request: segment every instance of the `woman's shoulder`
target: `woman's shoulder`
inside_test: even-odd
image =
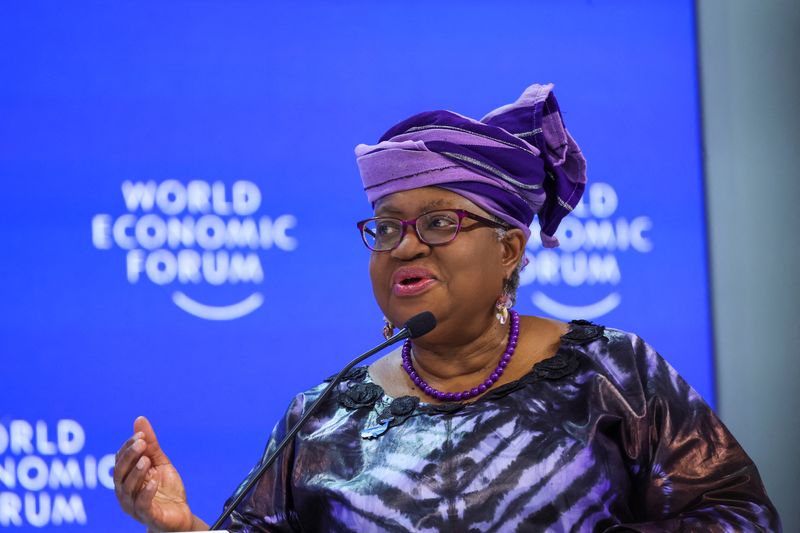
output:
[[[583,320],[570,321],[570,329],[562,338],[562,349],[578,354],[584,371],[600,375],[626,396],[648,397],[659,396],[679,396],[691,402],[703,401],[697,393],[655,348],[636,333]]]
[[[599,366],[635,366],[638,359],[652,350],[639,336],[634,333],[581,319],[564,322],[542,317],[524,317],[537,325],[538,329],[546,335],[555,339],[556,355],[562,355],[566,353],[577,354]]]
[[[642,362],[653,359],[660,358],[654,348],[651,346],[636,333],[596,323],[586,320],[574,320],[568,323],[568,329],[561,337],[562,346],[572,347],[599,363],[627,363],[631,365],[637,365]]]
[[[536,331],[536,335],[545,339],[547,345],[551,343],[572,346],[588,346],[600,340],[600,345],[593,347],[604,346],[606,350],[620,351],[624,353],[632,349],[637,349],[644,342],[637,334],[590,321],[582,319],[578,319],[566,322],[545,317],[528,315],[521,318]]]
[[[346,371],[335,385],[332,390],[317,408],[322,419],[332,416],[341,406],[350,410],[375,404],[383,395],[383,390],[368,379],[368,366],[356,366]],[[317,401],[336,378],[339,374],[333,374],[319,383],[294,395],[289,404],[284,416],[288,423],[293,423],[301,417],[303,413]]]

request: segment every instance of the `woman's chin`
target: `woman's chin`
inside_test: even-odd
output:
[[[418,298],[393,298],[388,310],[388,315],[403,319],[397,324],[402,324],[414,315],[427,311],[432,312],[437,319],[439,318],[436,311],[440,306],[436,305],[436,299],[428,298],[416,297]]]

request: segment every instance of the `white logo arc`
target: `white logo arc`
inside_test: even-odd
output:
[[[584,306],[571,306],[560,303],[550,298],[541,292],[537,292],[532,295],[532,302],[540,309],[552,316],[563,320],[584,319],[590,320],[605,315],[617,307],[621,301],[621,296],[615,292],[610,294],[598,302]]]
[[[180,291],[176,291],[172,296],[173,302],[181,309],[192,315],[209,320],[231,320],[239,318],[251,313],[260,307],[263,303],[264,299],[261,293],[255,292],[243,300],[237,303],[225,306],[210,306],[196,301],[190,298]]]

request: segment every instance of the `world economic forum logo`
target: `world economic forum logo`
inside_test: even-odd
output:
[[[265,281],[260,251],[274,248],[288,252],[295,250],[299,243],[289,232],[298,224],[295,215],[285,214],[274,217],[258,214],[262,199],[260,188],[252,181],[236,181],[229,185],[221,181],[212,182],[196,180],[185,183],[170,179],[162,181],[123,181],[121,191],[126,212],[115,217],[110,214],[96,214],[91,221],[92,242],[97,249],[109,250],[115,247],[126,250],[125,271],[128,282],[134,285],[145,282],[166,286],[177,286],[171,296],[175,305],[194,316],[211,320],[231,320],[250,314],[263,304],[264,296],[257,288]],[[252,285],[253,289],[245,298],[222,305],[210,305],[190,296],[192,288],[202,284],[213,286],[236,285]]]
[[[62,419],[55,421],[17,419],[9,420],[0,420],[0,520],[0,527],[20,527],[49,528],[53,526],[88,525],[89,521],[84,498],[91,497],[92,491],[114,490],[113,472],[115,453],[107,453],[98,456],[86,450],[87,433],[81,424],[73,419]]]
[[[530,300],[537,308],[551,316],[564,320],[580,318],[591,320],[605,315],[621,305],[622,297],[619,288],[623,275],[620,264],[623,255],[633,253],[650,253],[654,244],[648,236],[654,224],[649,216],[637,216],[630,218],[618,215],[619,198],[614,188],[608,183],[593,183],[588,188],[584,197],[572,213],[562,221],[556,234],[561,246],[555,249],[543,249],[537,228],[532,227],[532,234],[525,252],[530,264],[521,272],[520,287],[531,286]],[[602,296],[589,301],[565,303],[561,298],[572,288],[589,286],[602,287]]]

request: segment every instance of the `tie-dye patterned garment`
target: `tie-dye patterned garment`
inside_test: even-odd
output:
[[[780,531],[780,523],[753,463],[703,400],[652,348],[634,335],[577,321],[562,339],[558,354],[535,365],[531,372],[518,381],[497,388],[470,404],[425,404],[412,397],[390,398],[372,381],[365,367],[355,368],[243,502],[227,526],[231,531],[454,531]],[[283,420],[277,426],[267,448],[268,454],[325,386],[321,385],[296,397]]]

